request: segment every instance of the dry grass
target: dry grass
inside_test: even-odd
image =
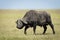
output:
[[[36,33],[38,35],[34,35],[33,32],[32,28],[29,28],[27,31],[27,35],[24,35],[23,31],[24,33],[24,28],[20,30],[19,31],[16,27],[16,23],[15,22],[18,18],[22,18],[26,12],[27,11],[29,10],[0,10],[0,40],[60,40],[60,10],[45,10],[51,14],[52,20],[55,27],[56,34],[54,35],[53,36],[52,31],[50,27],[48,25],[48,27],[47,31],[45,35],[42,35],[43,29],[43,28],[37,26]]]

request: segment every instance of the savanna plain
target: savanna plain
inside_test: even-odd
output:
[[[0,10],[0,40],[60,40],[60,9],[48,9],[44,11],[47,11],[51,16],[51,18],[54,25],[54,27],[56,34],[53,34],[51,29],[50,26],[47,26],[47,30],[45,34],[44,35],[42,34],[43,30],[43,27],[41,27],[37,26],[36,31],[36,35],[33,34],[33,29],[31,28],[30,27],[27,31],[27,35],[24,34],[24,28],[19,30],[19,29],[16,28],[16,20],[20,18],[24,18],[23,17],[27,11],[30,11],[28,10],[10,10],[6,9],[8,10]],[[37,11],[41,11],[43,10],[39,10]]]

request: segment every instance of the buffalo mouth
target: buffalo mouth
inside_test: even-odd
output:
[[[17,27],[18,29],[22,29],[24,27]]]

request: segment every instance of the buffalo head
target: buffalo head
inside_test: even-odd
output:
[[[19,19],[16,21],[17,27],[18,29],[22,29],[23,28],[26,23],[27,25],[27,22],[21,19]]]

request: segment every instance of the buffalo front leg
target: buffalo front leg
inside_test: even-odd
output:
[[[35,34],[36,28],[36,26],[34,26],[33,29],[34,34]]]
[[[44,29],[43,33],[44,35],[47,29],[46,25],[43,26]]]
[[[24,34],[28,34],[26,32],[29,27],[27,26],[25,26],[24,33]]]

